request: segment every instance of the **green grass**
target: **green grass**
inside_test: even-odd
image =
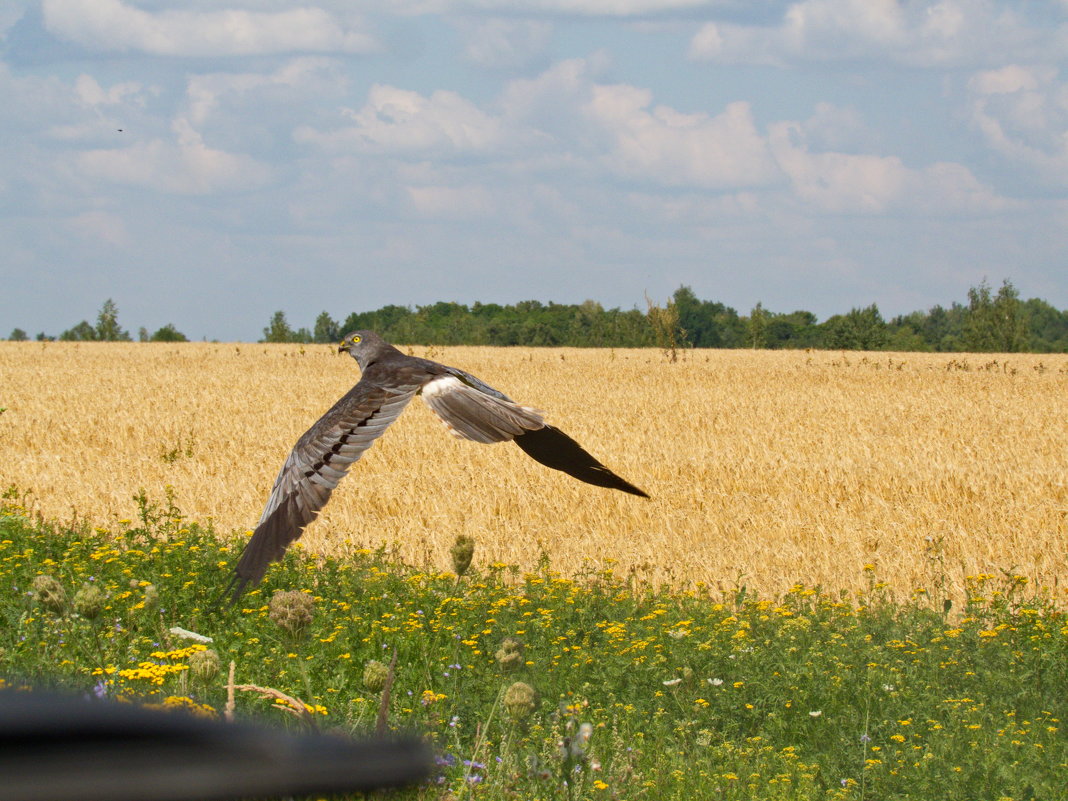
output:
[[[539,572],[523,575],[508,566],[478,564],[462,578],[397,564],[383,551],[363,552],[351,560],[315,559],[297,549],[230,613],[211,609],[242,543],[185,521],[171,503],[155,506],[142,496],[140,518],[111,531],[32,520],[9,491],[0,517],[0,676],[7,685],[67,688],[220,714],[226,702],[227,666],[236,663],[236,682],[276,688],[307,704],[303,723],[254,693],[238,693],[237,714],[273,718],[280,724],[371,732],[379,711],[381,670],[366,665],[399,656],[388,711],[390,727],[425,731],[439,755],[439,775],[428,785],[407,791],[412,797],[651,799],[1068,799],[1068,616],[1047,595],[1018,576],[974,576],[967,608],[944,613],[921,590],[907,603],[892,603],[873,573],[865,594],[842,597],[799,585],[782,598],[755,598],[740,590],[726,597],[700,586],[688,592],[654,592],[628,585],[602,564],[575,581],[553,573],[547,555]],[[288,633],[271,619],[268,601],[280,590],[301,590],[314,600],[311,624]],[[221,669],[196,645],[169,632],[174,625],[211,636]],[[537,691],[532,707],[513,689],[518,681]]]

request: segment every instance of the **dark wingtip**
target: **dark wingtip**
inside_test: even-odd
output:
[[[229,595],[229,606],[234,606],[247,588],[260,583],[263,579],[270,563],[281,560],[289,544],[300,537],[303,530],[314,514],[303,517],[297,516],[294,503],[282,503],[257,527],[245,546],[237,562],[232,576],[223,596]]]
[[[587,483],[624,492],[641,497],[650,498],[647,493],[609,470],[568,435],[554,427],[547,425],[540,429],[525,432],[514,439],[517,445],[535,460],[553,469],[559,470]]]
[[[212,603],[212,608],[218,611],[231,609],[235,606],[251,582],[249,578],[241,576],[236,571],[231,577],[225,588],[217,595]]]

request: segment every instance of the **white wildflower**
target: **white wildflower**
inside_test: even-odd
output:
[[[169,633],[181,638],[186,639],[205,644],[213,642],[213,638],[193,632],[177,626],[169,628]]]

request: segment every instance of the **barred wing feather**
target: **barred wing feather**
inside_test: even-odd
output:
[[[361,381],[303,435],[291,451],[277,477],[262,516],[238,563],[228,591],[235,602],[247,585],[258,583],[263,577],[269,564],[282,558],[287,547],[298,538],[327,502],[331,493],[348,470],[399,415],[418,390],[418,386],[391,388],[374,385]]]

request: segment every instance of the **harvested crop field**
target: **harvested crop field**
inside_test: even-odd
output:
[[[943,588],[959,597],[967,575],[1005,571],[1048,585],[1063,598],[1068,560],[1068,356],[908,354],[777,351],[690,351],[674,365],[654,350],[517,349],[415,346],[411,352],[468,370],[522,403],[536,407],[614,470],[653,495],[649,501],[583,484],[538,465],[512,445],[481,446],[451,437],[418,399],[353,468],[302,542],[313,551],[338,553],[384,544],[409,563],[448,569],[448,548],[459,533],[477,539],[476,562],[533,567],[545,551],[555,569],[570,575],[608,567],[642,581],[780,592],[799,582],[831,589],[865,587],[873,576],[901,596],[918,587]],[[51,343],[0,343],[0,483],[28,494],[30,507],[52,519],[82,518],[109,528],[136,516],[134,496],[141,487],[158,502],[172,486],[175,504],[192,520],[213,520],[217,530],[250,529],[257,521],[277,471],[296,438],[360,377],[356,364],[324,345]]]

